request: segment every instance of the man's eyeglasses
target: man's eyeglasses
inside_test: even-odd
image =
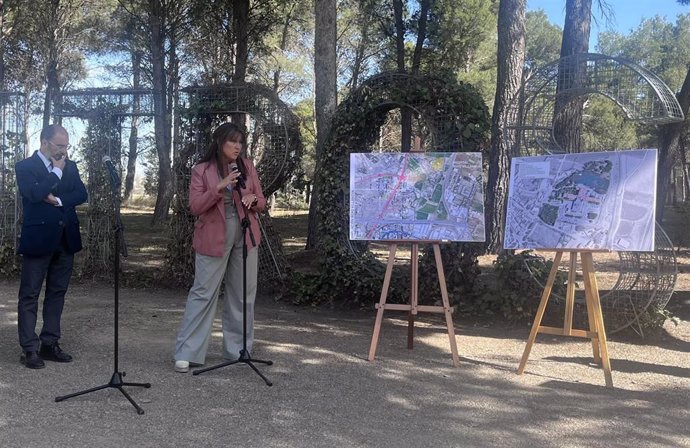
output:
[[[68,145],[60,145],[56,144],[49,140],[47,140],[51,145],[58,149],[62,151],[67,151],[70,149],[71,145],[67,144]]]

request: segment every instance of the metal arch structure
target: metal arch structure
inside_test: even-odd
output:
[[[328,229],[336,242],[355,258],[369,252],[367,242],[350,240],[348,232],[349,209],[349,171],[341,168],[349,166],[349,153],[354,152],[401,152],[401,139],[397,134],[391,139],[382,138],[380,131],[388,123],[400,128],[400,123],[389,123],[389,112],[407,109],[412,114],[413,134],[423,138],[423,151],[428,152],[481,152],[488,147],[488,133],[490,122],[484,105],[474,87],[464,83],[453,84],[436,77],[396,72],[384,72],[368,78],[347,96],[338,106],[326,144],[328,155],[324,164],[331,181],[321,187],[332,191],[320,190],[319,194],[334,195],[330,204],[321,203],[322,211],[335,218],[342,225],[336,226],[338,230]],[[457,244],[452,247],[461,247],[465,244]]]
[[[181,89],[179,107],[180,133],[176,136],[175,147],[177,152],[176,163],[173,168],[176,179],[175,196],[173,203],[172,231],[174,236],[168,249],[168,259],[179,282],[185,284],[190,282],[193,277],[193,251],[191,245],[194,220],[188,209],[188,195],[192,168],[199,160],[208,146],[213,129],[218,125],[229,120],[243,125],[247,132],[247,155],[255,162],[265,196],[269,196],[286,184],[298,165],[302,154],[302,146],[298,119],[274,91],[265,86],[251,83],[240,83],[209,86],[194,86]],[[259,216],[262,234],[259,257],[259,267],[263,278],[279,283],[283,281],[288,271],[288,265],[283,253],[281,238],[274,229],[267,209]]]
[[[675,96],[665,83],[649,70],[624,59],[597,54],[583,53],[562,58],[536,71],[523,82],[515,99],[510,105],[509,117],[505,132],[507,141],[511,143],[511,156],[530,156],[565,152],[554,136],[554,119],[557,103],[596,94],[604,96],[619,106],[629,120],[643,124],[665,124],[684,120],[684,115]],[[677,274],[676,257],[672,242],[657,222],[655,227],[655,252],[619,252],[618,277],[611,289],[601,295],[601,301],[607,332],[613,333],[630,327],[642,335],[645,321],[664,310],[674,290]],[[556,295],[559,300],[565,299]]]
[[[529,156],[564,152],[554,137],[553,126],[555,107],[558,101],[598,94],[606,97],[619,106],[629,120],[643,124],[664,124],[684,120],[684,115],[675,96],[664,82],[650,71],[632,62],[599,54],[585,53],[565,57],[551,63],[536,71],[523,82],[516,99],[509,105],[509,117],[506,129],[510,140],[514,142],[512,155]],[[559,90],[558,85],[563,79],[568,80],[569,88]]]
[[[24,158],[26,149],[26,125],[24,117],[25,103],[25,96],[19,92],[1,91],[0,96],[0,247],[5,246],[12,248],[12,253],[16,252],[19,230],[19,223],[21,219],[21,204],[19,198],[14,168],[15,164]]]
[[[86,121],[96,142],[89,147],[84,148],[84,160],[77,163],[82,174],[86,176],[86,184],[89,195],[87,214],[86,231],[84,237],[84,260],[81,273],[98,275],[103,272],[107,272],[111,267],[113,229],[116,211],[119,211],[120,203],[113,204],[111,185],[103,167],[103,156],[109,156],[118,167],[122,156],[121,132],[123,119],[137,117],[154,117],[153,90],[145,89],[92,88],[61,92],[61,101],[57,104],[54,114],[55,118],[68,119],[73,118]]]

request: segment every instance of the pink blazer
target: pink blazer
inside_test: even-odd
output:
[[[215,162],[204,162],[198,164],[193,168],[189,196],[189,205],[192,213],[198,217],[194,227],[193,246],[195,251],[203,255],[221,257],[223,253],[225,242],[225,209],[223,201],[223,193],[216,192],[216,186],[220,180]],[[242,195],[253,193],[257,198],[257,203],[248,210],[241,204],[241,197],[236,190],[232,196],[240,218],[244,216],[245,210],[249,218],[250,226],[257,248],[260,243],[261,234],[257,214],[265,209],[266,200],[263,194],[257,172],[251,160],[242,158],[247,172],[247,177],[245,181],[246,188],[242,190]],[[246,238],[247,246],[251,251],[252,243],[248,232]]]

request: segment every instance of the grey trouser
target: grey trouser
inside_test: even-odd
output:
[[[223,348],[223,357],[230,360],[237,359],[243,346],[243,266],[242,229],[237,214],[226,215],[226,240],[223,257],[214,257],[196,254],[194,283],[189,293],[184,314],[177,337],[174,359],[204,364],[216,311],[216,306],[222,282],[225,283],[222,320]],[[253,341],[254,307],[257,285],[258,248],[248,248],[246,297],[247,301],[247,350],[251,352]]]

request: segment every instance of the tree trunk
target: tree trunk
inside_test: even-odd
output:
[[[404,39],[405,33],[405,28],[403,20],[403,4],[402,0],[393,0],[394,19],[396,34],[396,60],[398,71],[405,72],[405,43]]]
[[[430,7],[431,0],[420,0],[420,10],[418,22],[418,28],[417,39],[413,55],[411,71],[414,74],[418,74],[420,70],[422,51],[424,42],[426,39],[427,20]]]
[[[129,200],[132,194],[136,172],[136,163],[138,156],[138,133],[139,119],[138,114],[140,110],[140,98],[138,94],[135,94],[133,100],[133,115],[131,119],[131,128],[129,138],[129,143],[127,163],[127,168],[125,180],[125,187],[123,201]],[[136,91],[140,86],[141,74],[141,66],[142,54],[137,51],[131,51],[133,87]]]
[[[248,58],[248,34],[249,0],[233,0],[233,27],[235,34],[235,64],[233,76],[233,82],[245,82]]]
[[[4,0],[0,0],[0,91],[6,91],[5,80],[5,45],[6,47],[5,38],[5,7]]]
[[[318,247],[318,186],[323,183],[320,177],[321,163],[325,142],[330,130],[331,121],[337,105],[336,26],[336,0],[315,0],[315,48],[314,61],[315,83],[315,102],[316,140],[315,157],[316,161],[315,172],[315,184],[317,188],[313,191],[310,204],[307,242],[306,249],[313,249]]]
[[[486,201],[486,210],[488,235],[486,244],[488,253],[497,253],[502,249],[505,224],[505,212],[510,170],[510,149],[515,142],[513,134],[507,134],[504,127],[508,120],[511,103],[519,93],[525,56],[525,40],[526,0],[501,0],[498,15],[497,86],[492,117],[492,131]]]
[[[560,65],[557,83],[557,95],[554,113],[554,137],[563,150],[568,153],[579,152],[581,147],[581,137],[583,108],[586,97],[579,95],[572,97],[568,95],[563,95],[559,93],[582,84],[586,74],[586,64],[566,63]],[[565,22],[560,56],[562,58],[576,54],[587,53],[589,43],[591,19],[591,0],[567,0]]]
[[[402,73],[406,73],[405,62],[405,27],[403,17],[403,5],[402,0],[393,0],[394,18],[396,33],[396,59],[398,71]],[[401,122],[401,152],[409,152],[411,147],[412,131],[412,111],[406,107],[400,108]]]
[[[53,107],[58,107],[59,99],[59,91],[60,89],[58,71],[58,47],[57,41],[58,11],[61,0],[51,0],[50,3],[49,23],[47,23],[49,36],[48,47],[48,59],[46,63],[46,90],[44,102],[43,119],[43,128],[51,124],[51,116],[53,112]],[[59,117],[56,122],[60,123]]]
[[[157,225],[167,220],[173,192],[172,185],[172,175],[171,168],[169,130],[170,125],[166,99],[167,85],[165,65],[165,17],[160,0],[151,0],[150,29],[150,41],[154,106],[154,129],[156,150],[159,158],[158,183],[158,189],[152,224]]]
[[[412,60],[411,73],[415,75],[420,72],[421,60],[423,45],[426,38],[427,21],[431,0],[421,0],[417,31],[417,38]],[[413,132],[412,133],[413,117],[413,111],[406,107],[401,110],[401,152],[409,152],[411,148]],[[416,148],[416,150],[421,150],[421,148]],[[404,62],[404,54],[403,59]]]
[[[664,215],[664,206],[666,198],[669,177],[670,177],[679,146],[681,135],[687,131],[688,113],[690,113],[690,65],[681,89],[677,96],[678,101],[683,112],[686,118],[683,122],[670,123],[659,127],[658,136],[659,143],[658,158],[657,186],[656,217],[657,222],[662,223]]]
[[[290,7],[284,19],[283,26],[281,34],[280,48],[281,52],[285,51],[287,47],[289,28],[293,16],[293,12],[296,6],[296,3],[293,3]],[[279,67],[273,72],[273,90],[278,93],[280,85],[281,68]]]

